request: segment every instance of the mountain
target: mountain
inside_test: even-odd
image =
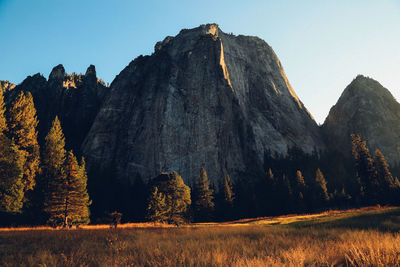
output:
[[[370,78],[359,75],[348,85],[340,97],[336,105],[332,107],[322,127],[323,132],[326,137],[327,144],[332,144],[331,149],[336,149],[342,151],[345,155],[349,156],[351,151],[351,142],[350,133],[360,134],[363,139],[367,140],[367,143],[372,153],[378,148],[382,151],[388,161],[393,164],[399,162],[400,156],[400,105],[395,99],[389,91],[376,81]]]
[[[308,153],[325,149],[319,127],[292,89],[278,58],[270,46],[260,38],[247,36],[226,34],[215,24],[208,24],[189,30],[182,30],[176,37],[168,37],[156,44],[154,53],[149,56],[140,56],[133,61],[115,78],[110,87],[110,92],[106,98],[82,146],[83,152],[90,168],[101,172],[112,169],[118,179],[125,181],[132,180],[139,175],[145,179],[156,176],[162,171],[177,171],[187,183],[198,177],[202,165],[206,168],[209,178],[215,183],[228,174],[235,178],[244,173],[263,173],[264,153],[285,154],[288,148],[295,146]]]
[[[18,95],[20,91],[30,92],[33,96],[35,106],[37,110],[37,114],[39,121],[38,130],[40,143],[43,143],[44,138],[51,126],[52,121],[58,114],[67,140],[67,147],[80,154],[80,147],[91,126],[103,100],[108,90],[104,83],[96,77],[96,71],[93,65],[89,66],[85,75],[72,73],[71,75],[67,74],[63,66],[58,64],[51,72],[47,81],[40,73],[27,77],[22,83],[6,91],[5,96],[6,102],[9,103]]]

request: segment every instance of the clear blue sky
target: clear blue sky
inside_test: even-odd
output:
[[[337,100],[344,88],[358,74],[364,74],[377,80],[390,90],[400,100],[400,0],[327,0],[313,1],[301,0],[286,1],[201,0],[158,0],[135,1],[75,0],[62,1],[58,0],[0,0],[0,79],[20,83],[25,77],[40,72],[47,78],[53,66],[62,63],[68,72],[84,72],[89,64],[96,65],[98,76],[107,82],[111,82],[115,76],[133,59],[141,54],[150,54],[153,50],[154,44],[168,35],[175,35],[183,28],[192,28],[204,23],[217,22],[223,31],[238,34],[259,36],[271,45],[280,59],[293,88],[319,123],[323,122],[330,108]]]

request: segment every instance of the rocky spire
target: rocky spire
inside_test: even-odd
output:
[[[90,65],[87,69],[87,70],[85,74],[85,80],[87,84],[94,85],[97,83],[97,79],[96,70],[94,65]]]
[[[49,81],[63,80],[65,75],[65,70],[62,64],[58,64],[60,65],[55,66],[52,70],[49,76]]]
[[[92,76],[96,77],[97,76],[96,74],[96,70],[94,65],[90,65],[87,69],[85,75],[87,77]]]

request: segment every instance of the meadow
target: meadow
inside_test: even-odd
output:
[[[370,207],[361,209],[344,211],[330,211],[318,214],[306,215],[291,215],[276,217],[249,219],[223,223],[192,224],[178,227],[158,224],[124,224],[115,230],[106,225],[96,225],[67,230],[46,228],[0,228],[0,266],[277,266],[281,265],[290,266],[400,266],[400,208],[392,207]]]

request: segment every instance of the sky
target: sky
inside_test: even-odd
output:
[[[317,1],[305,0],[246,0],[201,0],[145,0],[116,0],[112,1],[100,0],[34,0],[0,0],[0,80],[6,80],[18,84],[29,75],[40,72],[47,78],[52,68],[58,64],[63,64],[67,72],[85,73],[87,67],[93,63],[96,67],[98,76],[110,84],[115,76],[137,56],[151,54],[157,41],[163,40],[168,35],[175,36],[182,28],[191,28],[208,23],[218,23],[222,31],[229,33],[258,36],[270,44],[280,59],[290,83],[301,100],[317,121],[321,124],[348,84],[359,74],[375,78],[400,101],[400,0],[321,0]]]

